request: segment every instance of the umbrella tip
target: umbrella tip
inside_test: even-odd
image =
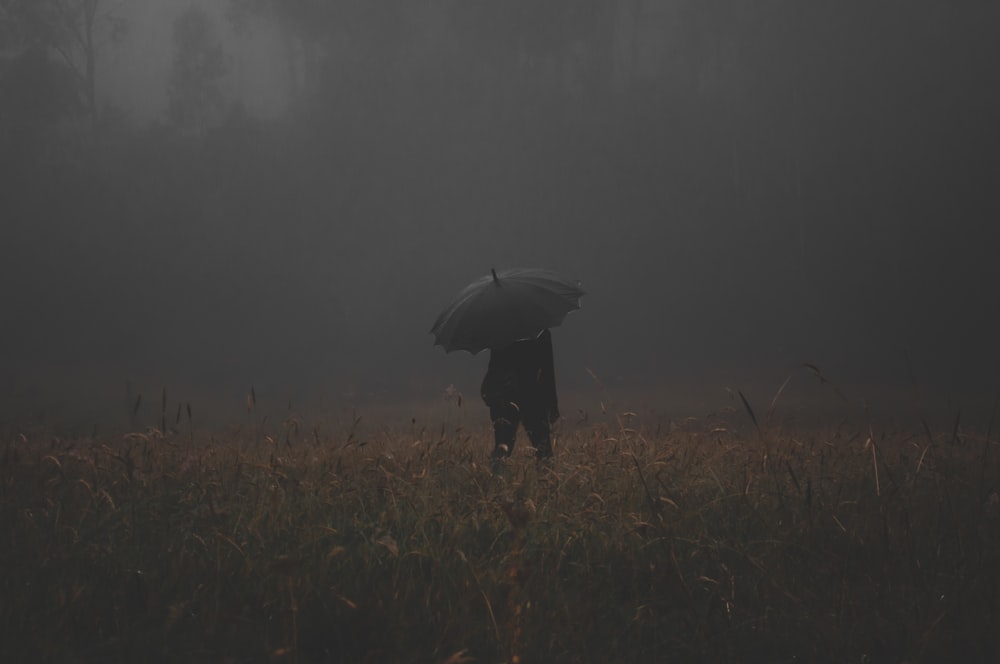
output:
[[[498,286],[500,285],[500,282],[496,272],[494,268],[491,268],[491,272],[494,283]]]

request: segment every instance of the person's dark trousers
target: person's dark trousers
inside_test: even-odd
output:
[[[523,424],[530,440],[539,458],[548,458],[552,456],[552,451],[549,420],[544,408],[528,407],[520,408],[510,401],[490,407],[490,414],[493,425],[495,444],[492,457],[510,456],[513,451],[518,424]]]

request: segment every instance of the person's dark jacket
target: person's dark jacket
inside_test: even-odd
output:
[[[503,403],[512,402],[522,410],[544,410],[550,422],[556,421],[559,417],[551,336],[550,330],[546,329],[537,338],[516,342],[502,349],[492,350],[487,372],[481,387],[481,394],[485,403],[492,408]]]

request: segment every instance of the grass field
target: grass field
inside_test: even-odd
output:
[[[523,446],[497,474],[484,462],[491,443],[480,409],[454,407],[431,418],[392,418],[360,412],[336,425],[317,427],[293,415],[271,424],[254,420],[222,433],[201,432],[178,413],[176,430],[61,438],[37,431],[10,434],[0,447],[0,519],[3,525],[0,660],[19,661],[392,662],[891,662],[1000,661],[1000,451],[988,432],[922,424],[894,429],[839,423],[811,426],[784,423],[739,401],[728,411],[666,423],[617,408],[561,425],[553,467],[538,467]]]

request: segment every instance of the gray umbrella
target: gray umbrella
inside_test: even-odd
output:
[[[446,352],[465,350],[475,354],[487,348],[500,349],[516,341],[537,337],[544,329],[560,325],[569,311],[580,309],[580,299],[584,293],[578,281],[568,279],[548,270],[532,268],[520,268],[496,272],[495,270],[465,287],[439,316],[430,331],[435,335],[435,344],[443,347]]]

